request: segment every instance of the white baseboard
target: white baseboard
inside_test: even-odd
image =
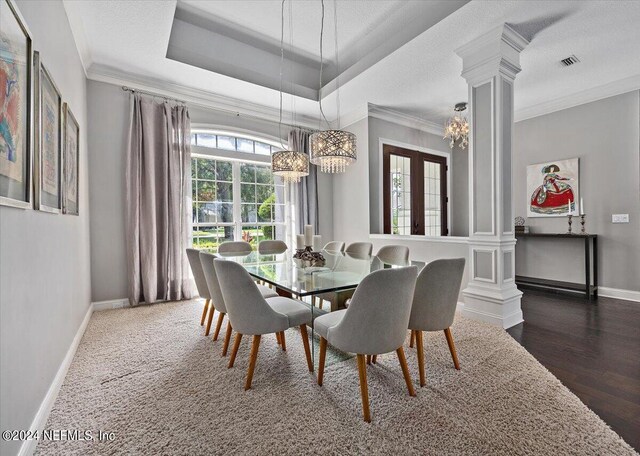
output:
[[[121,299],[109,300],[106,301],[92,302],[93,311],[101,311],[105,310],[121,308],[130,306],[129,300],[126,297]]]
[[[640,302],[640,291],[627,290],[605,287],[598,286],[598,296],[604,297],[608,297],[625,300]]]
[[[82,338],[94,309],[92,304],[90,305],[82,322],[51,384],[37,412],[31,425],[28,429],[42,431],[45,427],[48,418],[75,354],[79,344]],[[32,455],[38,442],[37,440],[28,440],[23,442],[18,453],[19,456],[28,456]]]

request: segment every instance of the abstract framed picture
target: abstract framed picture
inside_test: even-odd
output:
[[[578,215],[579,205],[579,158],[572,158],[531,165],[527,166],[527,217],[555,217],[571,215]]]
[[[38,52],[34,50],[35,84],[35,155],[34,177],[35,187],[35,208],[39,210],[54,213],[60,213],[62,209],[61,169],[62,155],[62,98],[51,76],[42,63]]]
[[[23,19],[12,0],[0,0],[0,205],[22,208],[32,207],[32,132],[33,62],[32,39]]]
[[[63,109],[63,130],[64,134],[63,143],[63,158],[62,163],[63,167],[62,180],[63,214],[79,215],[79,147],[80,131],[79,126],[67,103],[65,103]]]

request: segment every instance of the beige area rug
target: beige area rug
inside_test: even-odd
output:
[[[193,301],[97,312],[92,317],[48,421],[47,429],[91,430],[95,440],[98,431],[115,433],[113,442],[39,442],[37,454],[146,454],[150,455],[245,454],[320,454],[545,455],[629,455],[637,453],[503,330],[458,316],[452,330],[457,345],[462,371],[454,370],[443,333],[430,333],[426,339],[428,386],[419,389],[415,349],[406,348],[410,370],[418,391],[417,397],[409,397],[395,353],[379,357],[378,364],[367,368],[373,423],[363,423],[356,360],[333,352],[322,387],[317,387],[315,374],[308,373],[298,330],[287,330],[287,353],[278,349],[274,336],[263,336],[252,390],[243,391],[251,339],[245,336],[234,369],[226,369],[227,360],[220,357],[222,339],[214,344],[199,325],[202,302]]]

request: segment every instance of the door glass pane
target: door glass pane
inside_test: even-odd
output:
[[[441,164],[424,160],[424,192],[425,212],[424,217],[425,231],[425,235],[430,236],[438,236],[442,235],[441,220],[442,211],[440,190],[441,186]]]
[[[406,235],[411,234],[411,177],[410,172],[411,158],[392,154],[390,156],[390,177],[391,223],[391,230],[392,234]]]

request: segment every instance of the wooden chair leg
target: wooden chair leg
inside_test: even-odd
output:
[[[450,328],[448,328],[444,330],[444,331],[448,344],[451,355],[454,363],[455,369],[460,370],[460,367],[455,346]]]
[[[322,337],[320,339],[319,368],[317,381],[319,386],[322,386],[323,382],[323,376],[326,356],[327,340]]]
[[[205,336],[209,336],[212,322],[215,311],[214,305],[210,305],[209,308],[209,313],[207,321]]]
[[[258,353],[259,346],[261,338],[261,335],[253,335],[253,341],[250,356],[249,366],[245,386],[245,391],[251,388],[252,379],[255,369]]]
[[[207,314],[207,312],[209,308],[210,301],[208,298],[205,302],[202,314],[201,319],[200,325],[203,326],[204,324],[205,318]]]
[[[228,319],[224,343],[223,347],[222,356],[224,358],[227,354],[229,344],[232,332],[232,328],[231,323]]]
[[[415,336],[415,332],[412,330],[411,329],[410,342],[409,347],[412,348],[414,348]]]
[[[378,363],[377,362],[377,356],[379,355],[373,355],[372,358],[371,362],[374,364]]]
[[[281,341],[280,332],[276,332],[275,334],[277,342],[278,345],[280,346],[282,342]]]
[[[218,339],[219,333],[221,329],[223,321],[225,314],[223,313],[219,313],[219,314],[216,326],[213,337],[213,341],[217,341]]]
[[[316,305],[317,297],[312,295],[311,300],[311,305],[315,307]]]
[[[236,333],[232,350],[229,361],[228,368],[232,368],[234,364],[240,344],[241,343],[242,335],[241,333]]]
[[[313,372],[313,363],[311,357],[308,335],[306,324],[302,324],[300,327],[300,331],[302,339],[309,371],[309,372]]]
[[[402,370],[407,386],[410,396],[415,396],[416,394],[412,382],[406,360],[404,353],[403,347],[401,345],[396,351]]]
[[[365,356],[361,354],[358,354],[357,357],[361,394],[364,419],[365,422],[371,422],[370,415],[368,389],[366,374]]]
[[[370,355],[366,355],[366,363],[367,365],[371,365],[371,360],[372,356]]]
[[[280,333],[281,346],[283,351],[286,351],[286,344],[285,333],[286,332],[282,331]]]
[[[417,355],[419,372],[420,386],[423,387],[426,385],[425,362],[424,358],[423,335],[423,331],[416,331],[416,335]]]

